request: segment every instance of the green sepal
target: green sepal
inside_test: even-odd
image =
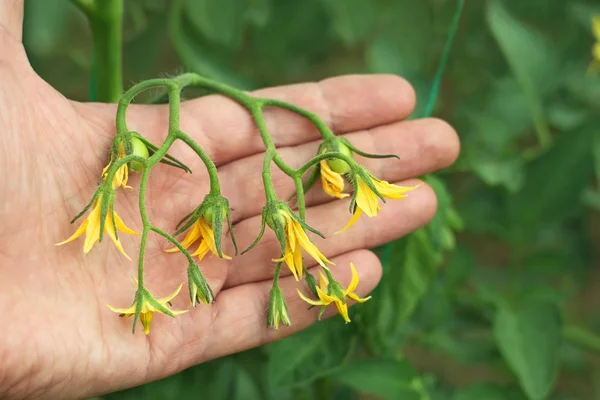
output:
[[[284,205],[287,209],[289,215],[305,229],[311,232],[316,234],[324,239],[326,239],[325,235],[310,226],[300,219],[289,207],[290,206]]]
[[[307,270],[309,269],[304,269],[305,274],[306,274],[304,279],[307,286],[316,298],[318,298],[317,286],[317,282],[315,277]],[[311,309],[316,305],[312,305],[308,308]]]
[[[318,320],[320,321],[322,317],[322,316],[326,310],[327,308],[326,306],[322,306],[322,307],[318,315]]]
[[[187,173],[192,173],[191,169],[185,165],[185,164],[169,154],[165,154],[160,161],[161,163],[178,168],[183,170]],[[130,135],[137,138],[141,141],[147,146],[149,153],[150,157],[157,151],[158,147],[136,132],[129,132]]]
[[[266,210],[267,206],[265,206],[262,212],[261,229],[258,236],[257,237],[253,243],[245,250],[241,253],[242,255],[249,251],[256,246],[261,239],[264,234],[265,230],[266,222]]]
[[[279,323],[290,327],[291,323],[289,316],[287,306],[284,299],[283,293],[278,285],[273,285],[273,286],[269,294],[269,305],[267,317],[267,327],[273,327],[278,330]]]
[[[176,226],[176,230],[189,218],[194,214],[195,210],[193,210],[193,211],[189,213],[184,217],[180,220],[180,221]]]
[[[351,199],[349,206],[349,210],[351,214],[355,214],[354,213],[356,209],[356,199],[358,190],[356,189],[358,188],[355,175],[354,174],[350,174],[349,176],[348,174],[348,179],[353,188]]]
[[[213,209],[212,216],[212,224],[217,252],[219,257],[223,259],[222,247],[221,249],[221,244],[223,229],[223,222],[224,218],[223,211],[223,207],[217,206],[211,208]],[[226,206],[228,209],[228,204]]]
[[[100,217],[99,237],[98,242],[101,243],[103,239],[104,230],[106,218],[108,214],[109,209],[112,211],[114,208],[115,190],[111,186],[109,182],[108,186],[104,186],[101,200]]]
[[[369,188],[381,199],[383,203],[386,203],[386,199],[383,196],[377,189],[373,183],[372,180],[373,179],[379,180],[370,174],[367,169],[363,167],[358,170],[358,178],[362,179]],[[355,187],[355,192],[357,188],[358,187]]]
[[[393,154],[385,154],[381,155],[369,153],[360,150],[350,143],[346,138],[341,138],[340,136],[339,140],[347,146],[353,152],[367,158],[377,159],[392,158],[400,159],[401,158],[397,155]]]
[[[136,326],[140,316],[144,299],[144,295],[148,292],[142,287],[143,288],[138,288],[134,297],[134,304],[136,304],[136,308],[134,316],[133,321],[132,333],[135,334]]]
[[[73,223],[88,211],[93,204],[94,204],[98,197],[102,189],[102,187],[101,187],[96,190],[91,200],[83,209],[83,210],[78,213],[70,222],[71,224]]]
[[[228,227],[231,239],[234,246],[235,252],[235,256],[238,256],[238,248],[234,233],[232,220],[231,217],[231,209],[228,207],[226,211],[226,216],[228,224]]]

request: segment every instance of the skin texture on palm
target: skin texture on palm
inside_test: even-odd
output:
[[[295,292],[304,284],[295,281],[289,270],[283,269],[280,285],[285,295],[293,326],[268,329],[265,321],[274,263],[281,247],[270,231],[254,250],[229,262],[209,255],[199,265],[216,295],[216,302],[209,306],[202,305],[174,319],[157,313],[147,337],[138,326],[136,335],[131,334],[131,319],[119,318],[105,306],[127,308],[133,301],[136,261],[126,261],[108,240],[97,245],[84,256],[82,239],[58,248],[53,245],[71,235],[77,225],[68,222],[90,199],[107,157],[108,148],[114,133],[115,105],[78,103],[67,100],[37,76],[30,67],[20,41],[22,0],[0,1],[0,188],[0,314],[4,322],[0,328],[0,398],[72,398],[104,393],[167,376],[195,364],[279,339],[315,323],[319,309],[310,310]],[[404,121],[414,108],[414,92],[408,83],[394,75],[336,77],[324,81],[260,90],[253,95],[285,100],[319,114],[337,134],[342,134],[366,152],[399,154],[400,160],[359,159],[379,178],[408,187],[420,182],[411,178],[449,166],[456,159],[460,145],[450,125],[435,119]],[[263,147],[250,117],[242,107],[219,95],[183,102],[181,109],[182,129],[194,137],[217,164],[224,197],[230,199],[234,228],[241,249],[252,243],[259,230],[264,195],[260,171]],[[325,240],[309,235],[325,256],[336,264],[331,271],[344,287],[351,281],[349,264],[352,260],[361,279],[356,294],[365,298],[382,276],[378,259],[366,249],[400,237],[427,223],[436,211],[436,199],[431,189],[424,184],[402,201],[388,201],[377,218],[362,217],[349,231],[333,236],[350,219],[347,200],[334,200],[315,187],[307,197],[307,222],[329,238]],[[181,143],[176,143],[171,153],[192,168],[193,175],[162,165],[153,170],[147,197],[151,220],[158,226],[172,232],[176,223],[202,200],[210,185],[202,163]],[[309,122],[290,112],[272,109],[266,113],[269,129],[283,158],[296,168],[316,154],[320,135]],[[162,238],[150,236],[146,258],[146,286],[157,298],[166,296],[185,280],[187,262],[182,255],[163,252],[171,246]],[[158,144],[167,133],[167,107],[134,105],[128,111],[128,125]],[[132,174],[128,183],[134,189],[118,190],[115,208],[131,229],[140,230],[136,187],[139,177]],[[273,182],[281,199],[291,196],[294,182],[273,168]],[[121,236],[124,248],[135,259],[140,237]],[[173,302],[173,309],[187,309],[190,303],[184,290]],[[231,243],[226,239],[225,253],[233,254]],[[305,257],[306,266],[313,269],[315,261]],[[324,315],[332,317],[337,311],[331,306]]]

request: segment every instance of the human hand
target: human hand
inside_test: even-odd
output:
[[[216,303],[200,306],[174,319],[157,314],[150,335],[131,334],[131,321],[119,318],[104,306],[128,307],[133,296],[135,263],[127,260],[108,242],[98,244],[84,257],[81,240],[57,248],[55,244],[71,235],[75,227],[67,223],[89,201],[106,160],[106,152],[114,135],[115,105],[72,102],[63,97],[32,71],[20,42],[22,0],[0,2],[0,188],[0,315],[5,323],[0,330],[0,398],[73,398],[108,392],[167,376],[195,364],[277,340],[315,323],[319,309],[310,310],[295,292],[300,285],[285,268],[280,281],[294,323],[277,331],[266,327],[265,318],[274,267],[271,258],[280,251],[278,240],[269,231],[255,249],[230,261],[208,256],[199,264],[216,296]],[[410,84],[393,75],[337,77],[326,81],[260,90],[253,95],[286,100],[319,114],[337,134],[344,134],[353,144],[370,153],[398,153],[400,160],[360,159],[379,178],[407,186],[416,185],[415,177],[450,165],[457,157],[459,146],[455,132],[444,122],[433,119],[403,121],[412,111],[416,100]],[[259,231],[264,194],[260,175],[263,147],[251,118],[241,106],[218,95],[184,102],[181,106],[181,124],[217,163],[224,196],[229,199],[240,249],[248,246]],[[376,219],[364,217],[349,231],[333,236],[349,219],[347,199],[334,201],[316,188],[307,195],[307,221],[328,237],[326,241],[310,236],[324,254],[337,265],[331,271],[344,286],[350,281],[349,261],[356,265],[360,279],[357,295],[366,296],[376,285],[381,275],[379,260],[367,249],[390,241],[425,225],[436,212],[436,200],[432,189],[423,184],[402,201],[389,201]],[[197,205],[208,190],[208,179],[199,160],[179,142],[170,151],[195,171],[192,175],[162,165],[153,171],[147,198],[151,221],[166,230],[172,230],[179,219]],[[267,110],[268,125],[281,155],[294,167],[300,166],[317,152],[319,134],[307,120],[283,110]],[[146,286],[158,297],[165,296],[186,280],[184,256],[165,253],[167,241],[152,235],[147,248]],[[167,131],[167,106],[131,105],[128,110],[128,126],[159,144]],[[120,191],[115,207],[129,226],[139,231],[140,222],[135,189]],[[273,170],[273,181],[280,198],[287,198],[294,192],[293,182],[278,170]],[[139,237],[120,235],[126,251],[132,255]],[[173,300],[173,309],[188,309],[188,300],[183,295]],[[314,259],[306,258],[307,267],[315,267]],[[130,176],[130,184],[135,188],[136,176]],[[324,316],[331,316],[336,310],[328,309]]]

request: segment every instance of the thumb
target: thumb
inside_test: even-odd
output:
[[[1,51],[2,47],[6,45],[7,39],[12,39],[12,41],[21,42],[22,38],[23,9],[24,5],[24,0],[2,0],[0,2],[0,56],[6,53]]]

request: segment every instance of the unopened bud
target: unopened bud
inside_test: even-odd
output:
[[[268,316],[267,322],[268,326],[278,329],[280,323],[287,326],[291,325],[286,304],[284,299],[283,294],[279,286],[273,286],[270,293]]]

